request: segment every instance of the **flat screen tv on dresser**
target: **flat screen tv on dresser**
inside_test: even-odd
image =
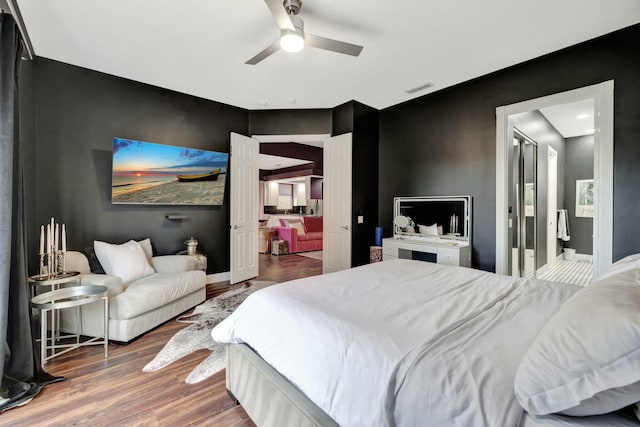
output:
[[[471,267],[471,260],[472,200],[471,196],[419,196],[415,197],[394,197],[393,238],[383,239],[383,259],[408,258],[447,264]]]

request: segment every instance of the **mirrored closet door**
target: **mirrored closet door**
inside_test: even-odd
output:
[[[512,235],[511,272],[512,276],[521,277],[535,277],[536,265],[536,227],[537,205],[537,153],[538,147],[535,142],[516,129],[514,129],[514,134],[512,158],[512,187],[510,193],[511,200],[510,204],[511,208]]]

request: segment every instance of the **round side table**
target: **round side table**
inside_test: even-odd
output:
[[[48,360],[82,346],[93,345],[104,345],[105,359],[108,355],[108,330],[109,326],[108,319],[108,290],[107,286],[83,285],[53,290],[33,297],[31,301],[32,307],[41,311],[41,363],[43,367]],[[47,322],[49,310],[53,314],[58,310],[76,307],[76,321],[77,329],[75,337],[77,342],[70,344],[56,344],[54,327],[52,331],[51,345],[46,337],[48,328]],[[95,337],[80,343],[81,322],[80,306],[99,301],[101,298],[104,303],[104,337]],[[62,351],[55,351],[62,348]]]
[[[49,286],[51,291],[60,288],[62,285],[67,284],[80,285],[80,272],[75,271],[71,271],[51,276],[46,276],[34,275],[29,277],[29,281],[32,291],[32,298],[36,293],[36,288],[42,286]]]
[[[30,290],[32,298],[36,296],[41,288],[48,286],[50,291],[56,290],[63,287],[74,286],[79,286],[81,282],[80,277],[80,272],[74,271],[67,272],[50,276],[44,275],[34,275],[29,277]],[[53,326],[51,338],[53,346],[53,342],[65,337],[67,336],[61,337],[59,333],[59,319],[56,311],[51,311],[51,322]]]

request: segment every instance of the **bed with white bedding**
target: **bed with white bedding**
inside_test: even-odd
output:
[[[522,360],[543,327],[580,288],[551,282],[518,279],[475,270],[407,260],[392,260],[273,286],[252,294],[235,312],[212,331],[213,340],[234,344],[246,343],[256,354],[256,377],[273,367],[266,376],[285,383],[280,389],[288,387],[301,398],[294,396],[289,400],[303,402],[309,412],[318,413],[320,426],[329,420],[343,426],[517,426],[526,421],[521,400],[533,414],[541,404],[537,390],[531,404],[527,391],[528,371],[521,374],[525,386],[520,396],[514,395],[514,384]],[[280,410],[286,417],[279,419],[255,415],[266,403],[246,402],[263,394],[275,396],[268,385],[260,385],[247,394],[251,384],[247,377],[234,376],[236,361],[231,355],[227,381],[230,389],[246,407],[260,407],[247,412],[264,424],[279,425],[289,416],[287,410]],[[259,367],[260,360],[265,362],[266,370]],[[540,417],[534,422],[546,422]],[[292,424],[305,425],[298,420]],[[528,364],[535,367],[535,359]]]

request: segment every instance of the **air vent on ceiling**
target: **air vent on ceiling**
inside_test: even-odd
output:
[[[431,82],[427,82],[425,83],[410,89],[406,90],[405,92],[409,94],[413,94],[420,91],[433,87],[435,85]]]

